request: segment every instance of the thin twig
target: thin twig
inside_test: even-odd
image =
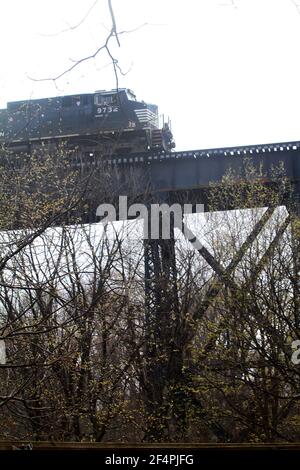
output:
[[[68,28],[67,28],[60,31],[56,33],[52,33],[46,34],[44,33],[40,33],[40,36],[47,37],[54,37],[67,32],[72,31],[76,29],[82,25],[98,2],[98,0],[95,0],[94,2],[88,10],[87,12],[81,20],[76,24],[72,26],[71,24]]]
[[[298,13],[299,15],[300,13],[300,4],[296,2],[298,1],[294,0],[291,0],[291,1],[295,7]]]

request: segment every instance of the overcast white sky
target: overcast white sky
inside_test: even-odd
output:
[[[192,0],[113,0],[118,31],[131,30],[143,24],[147,25],[129,34],[120,35],[121,48],[115,44],[112,50],[124,72],[130,71],[119,79],[119,86],[132,88],[139,99],[156,103],[161,111],[171,118],[178,150],[294,140],[300,139],[300,0]],[[98,0],[81,26],[66,32],[60,32],[78,24],[96,0],[2,0],[0,24],[0,84],[1,88],[0,107],[6,107],[6,101],[79,93],[93,92],[97,89],[110,89],[115,87],[115,78],[107,56],[101,53],[96,59],[81,65],[56,83],[31,81],[28,77],[40,78],[53,77],[70,66],[72,60],[79,59],[94,52],[103,43],[110,27],[110,20],[106,0]]]

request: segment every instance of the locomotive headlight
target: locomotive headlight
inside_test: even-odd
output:
[[[135,122],[131,121],[129,121],[129,125],[128,123],[129,128],[135,128],[136,126]]]

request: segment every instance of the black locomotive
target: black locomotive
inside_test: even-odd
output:
[[[110,91],[101,90],[91,94],[84,94],[49,98],[26,101],[9,102],[6,109],[0,110],[0,141],[14,151],[25,151],[42,143],[62,141],[99,151],[104,155],[122,155],[135,154],[155,149],[161,151],[169,151],[175,146],[172,134],[168,124],[164,124],[162,130],[158,126],[158,106],[136,100],[134,93],[128,89],[115,89]]]

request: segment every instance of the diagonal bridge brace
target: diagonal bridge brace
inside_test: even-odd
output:
[[[198,252],[201,255],[214,271],[223,285],[233,288],[237,287],[232,280],[231,277],[237,266],[253,242],[271,217],[276,207],[269,207],[264,213],[260,220],[256,223],[253,229],[227,267],[226,269],[221,265],[209,251],[208,249],[201,245],[201,244],[195,235],[183,224],[184,233],[187,239],[191,242]],[[197,318],[199,319],[204,315],[212,300],[214,300],[222,289],[224,286],[220,285],[215,285],[208,290],[206,297],[202,303],[202,307],[198,311]]]
[[[233,272],[252,243],[270,218],[275,210],[271,206],[257,223],[227,268],[224,268],[205,247],[203,247],[189,229],[185,228],[188,238],[199,253],[213,269],[222,283],[217,283],[208,290],[205,300],[197,303],[195,320],[203,317],[212,302],[220,293],[224,286],[227,287],[234,293],[242,291],[246,293],[250,285],[258,276],[272,255],[278,243],[291,221],[291,216],[288,215],[280,227],[271,243],[257,264],[255,269],[251,275],[251,279],[246,281],[242,286],[238,286],[232,278]],[[281,345],[283,339],[279,337],[276,329],[271,325],[266,325],[264,317],[260,312],[256,311],[256,315],[260,317],[260,319],[272,335],[277,338]],[[211,349],[217,338],[211,338],[207,345],[203,348],[206,353]]]

